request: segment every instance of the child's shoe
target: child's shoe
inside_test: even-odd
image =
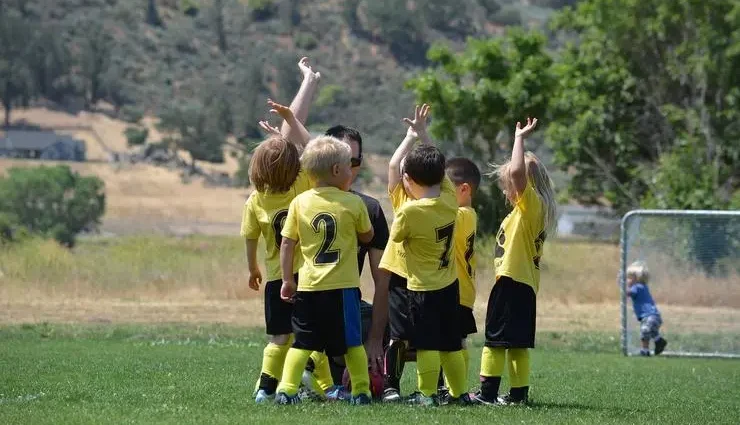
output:
[[[351,396],[350,400],[350,404],[353,405],[367,405],[371,404],[371,400],[369,396],[365,394],[361,394],[356,396]]]
[[[511,394],[506,394],[498,397],[498,403],[502,405],[528,405],[529,403],[528,397],[526,396],[523,398],[516,398],[511,396]]]
[[[382,397],[382,401],[388,403],[392,403],[401,401],[401,397],[399,392],[397,389],[393,388],[386,388],[383,393]]]
[[[640,352],[640,356],[650,357],[650,353],[649,349],[641,349]]]
[[[328,389],[325,393],[326,400],[331,401],[342,401],[350,399],[350,397],[347,392],[344,386],[340,385],[335,385]]]
[[[655,355],[657,355],[661,354],[664,350],[667,344],[667,340],[664,339],[664,338],[660,338],[655,340]]]
[[[443,386],[438,388],[438,392],[437,393],[440,404],[446,404],[449,400],[450,398],[449,389]]]
[[[416,405],[424,407],[431,407],[438,406],[439,404],[438,396],[435,394],[431,396],[425,396],[420,392],[415,392],[408,397],[410,398],[406,401],[411,405]]]
[[[471,395],[470,398],[473,404],[493,405],[497,405],[500,404],[498,398],[498,397],[491,399],[484,397],[481,391],[479,391]]]
[[[278,392],[275,397],[275,402],[280,405],[287,405],[298,404],[302,402],[298,395],[290,396],[283,392]]]
[[[275,396],[275,394],[269,394],[263,389],[259,389],[256,394],[255,397],[255,402],[259,404],[262,403],[268,402],[274,400]]]
[[[469,406],[477,404],[471,397],[469,393],[465,393],[458,397],[451,397],[448,393],[447,404],[452,405],[465,406]]]

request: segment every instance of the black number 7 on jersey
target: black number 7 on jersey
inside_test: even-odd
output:
[[[446,225],[435,229],[436,231],[436,242],[444,242],[444,249],[442,254],[440,257],[440,262],[439,269],[444,269],[449,266],[450,258],[450,250],[453,238],[454,230],[454,221]]]

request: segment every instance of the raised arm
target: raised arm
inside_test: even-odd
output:
[[[429,140],[426,129],[426,121],[430,107],[426,103],[421,106],[416,106],[413,119],[408,118],[404,118],[403,122],[409,126],[405,137],[394,153],[389,163],[388,180],[388,192],[392,192],[401,180],[401,165],[403,160],[413,148],[417,139],[421,139],[423,143],[428,143]]]
[[[527,183],[526,168],[524,156],[524,141],[527,136],[533,132],[538,122],[536,118],[532,120],[528,116],[526,126],[522,128],[520,121],[516,124],[514,145],[512,150],[511,165],[509,170],[511,179],[518,198],[523,193],[526,188]]]
[[[290,132],[281,132],[281,135],[296,146],[300,153],[311,138],[310,134],[305,127],[296,117],[292,110],[285,106],[268,99],[267,103],[270,108],[270,112],[279,114],[284,119],[284,123],[289,123]]]
[[[290,109],[298,122],[305,124],[309,111],[311,102],[321,76],[319,72],[313,72],[307,57],[302,57],[298,65],[303,76],[303,80],[297,93],[290,105]],[[284,120],[281,126],[281,132],[283,136],[291,140],[300,138],[298,134],[290,134],[297,131],[291,122]]]

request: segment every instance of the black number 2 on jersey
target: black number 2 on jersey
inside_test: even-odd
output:
[[[288,210],[287,209],[281,210],[277,212],[274,216],[272,220],[272,227],[274,231],[275,237],[275,243],[277,248],[280,249],[282,238],[281,232],[287,218],[288,214]]]
[[[448,267],[450,262],[450,250],[452,243],[454,231],[454,222],[452,222],[436,229],[436,242],[444,242],[444,249],[442,254],[440,257],[440,262],[439,269],[444,269]]]
[[[334,264],[338,262],[340,257],[340,249],[330,250],[331,246],[336,238],[336,220],[331,214],[325,213],[320,213],[314,217],[311,223],[314,232],[318,233],[321,231],[322,223],[324,228],[323,241],[319,249],[319,251],[314,257],[314,264],[319,265]]]

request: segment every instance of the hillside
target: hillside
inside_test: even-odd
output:
[[[414,98],[403,89],[405,80],[426,64],[426,48],[438,41],[460,46],[466,37],[496,36],[507,25],[541,26],[552,11],[548,6],[561,6],[574,1],[560,0],[437,0],[422,2],[393,1],[277,0],[159,0],[155,1],[73,0],[54,2],[29,0],[17,9],[22,29],[9,37],[18,44],[20,36],[35,38],[40,54],[31,61],[30,78],[40,80],[37,88],[6,103],[15,107],[44,100],[68,111],[100,110],[136,123],[146,114],[156,116],[172,110],[187,110],[219,130],[217,134],[231,133],[246,143],[261,136],[255,123],[265,115],[264,100],[269,96],[288,103],[299,83],[296,62],[300,56],[309,55],[324,78],[310,117],[310,126],[320,129],[339,121],[357,127],[366,135],[369,151],[388,152],[402,129],[390,124],[409,112]]]

